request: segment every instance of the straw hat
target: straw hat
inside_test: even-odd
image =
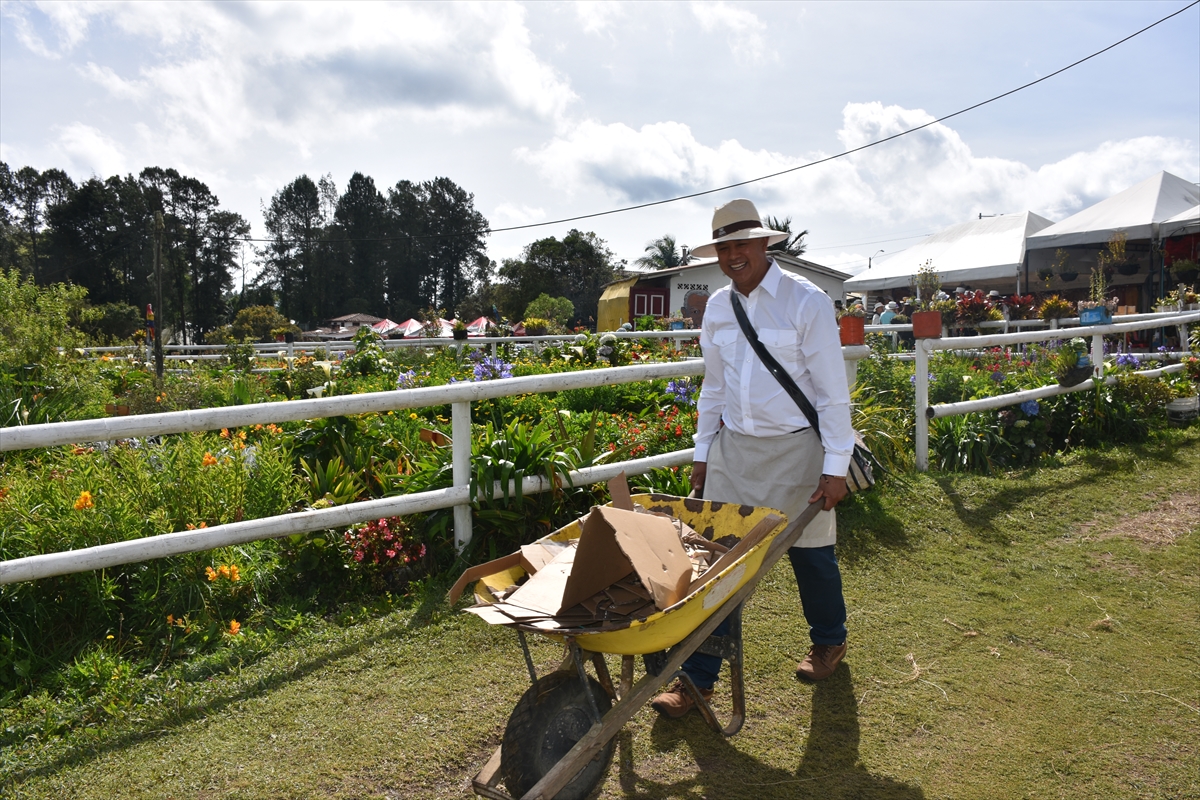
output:
[[[790,234],[763,227],[757,210],[753,203],[746,199],[736,199],[714,210],[712,222],[712,232],[713,240],[692,248],[690,252],[695,256],[708,257],[716,255],[715,245],[720,242],[761,238],[768,238],[768,244],[772,245],[786,240]]]
[[[886,303],[886,309],[894,311],[898,309],[898,305],[893,301]]]

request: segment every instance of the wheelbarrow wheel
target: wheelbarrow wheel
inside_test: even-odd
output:
[[[590,692],[601,715],[611,707],[611,699],[598,682],[589,676],[586,691],[575,671],[557,671],[541,678],[524,693],[508,720],[501,748],[501,772],[510,795],[521,798],[565,756],[593,725],[592,710],[585,691]],[[611,739],[598,755],[581,770],[556,796],[557,800],[584,800],[604,777],[614,746]]]

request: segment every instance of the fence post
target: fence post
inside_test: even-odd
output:
[[[1091,356],[1093,364],[1093,376],[1098,383],[1104,376],[1103,334],[1093,334],[1091,348]]]
[[[916,339],[915,355],[915,452],[916,466],[919,472],[928,472],[928,444],[929,422],[927,417],[928,399],[928,373],[930,339]]]
[[[452,452],[453,462],[452,469],[453,485],[457,487],[469,485],[472,467],[471,461],[472,439],[470,401],[452,403]],[[454,538],[456,551],[461,553],[470,542],[472,537],[472,512],[469,504],[454,505]]]

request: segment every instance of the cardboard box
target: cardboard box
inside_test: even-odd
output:
[[[507,603],[555,616],[583,602],[632,574],[640,580],[659,610],[666,608],[685,596],[692,576],[692,567],[674,524],[666,518],[608,507],[595,507],[586,519],[577,548],[565,551],[548,563],[507,599]]]

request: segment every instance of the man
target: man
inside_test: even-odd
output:
[[[710,297],[699,337],[707,370],[698,404],[698,422],[691,488],[704,499],[777,508],[794,520],[810,502],[822,502],[823,508],[789,552],[813,646],[796,671],[798,678],[818,681],[832,674],[846,653],[846,612],[834,547],[836,535],[835,505],[847,495],[846,477],[854,444],[848,389],[832,302],[822,290],[804,278],[783,271],[767,253],[768,246],[786,238],[787,234],[762,227],[757,210],[749,200],[734,200],[714,211],[712,241],[692,250],[699,257],[716,254],[721,271],[733,282]],[[740,327],[731,302],[735,291],[760,340],[791,376],[818,412],[821,435],[819,440],[800,408],[760,361]],[[721,659],[696,653],[682,667],[707,699],[717,678]],[[652,702],[654,708],[667,717],[681,717],[693,707],[691,696],[679,682]]]
[[[897,303],[893,301],[889,301],[880,317],[880,324],[888,325],[892,323],[898,311],[898,307]]]

